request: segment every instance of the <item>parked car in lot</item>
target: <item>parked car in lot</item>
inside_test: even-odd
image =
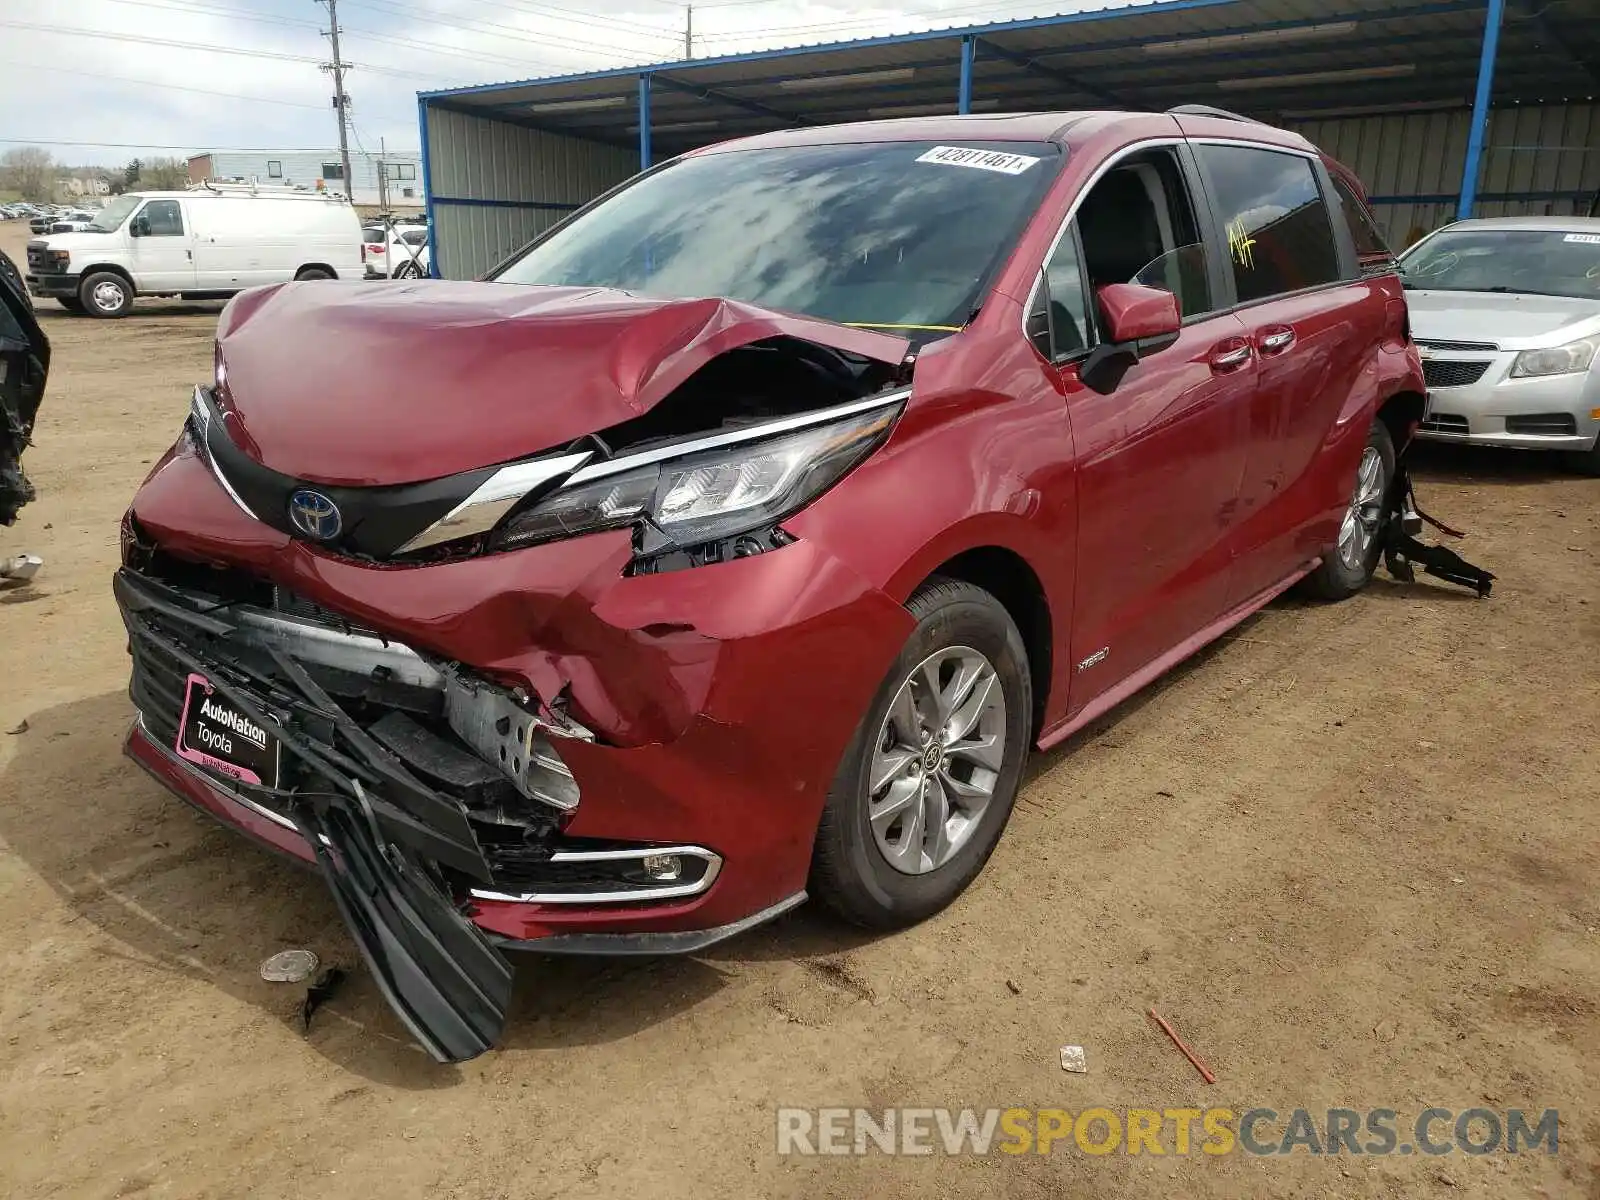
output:
[[[622,954],[696,951],[814,898],[859,925],[892,929],[934,915],[973,882],[1005,829],[1030,748],[1056,745],[1296,583],[1331,601],[1353,595],[1371,578],[1390,525],[1399,452],[1424,410],[1424,386],[1398,277],[1363,265],[1326,164],[1302,137],[1251,122],[1185,114],[1078,113],[916,119],[768,134],[697,151],[643,176],[558,225],[483,282],[429,281],[398,289],[286,286],[241,295],[219,320],[214,379],[196,390],[187,427],[132,500],[115,591],[129,631],[136,721],[127,753],[186,801],[321,869],[386,998],[435,1057],[470,1058],[498,1037],[510,993],[509,949]]]
[[[210,184],[181,192],[132,193],[113,199],[81,232],[55,235],[27,244],[28,285],[34,296],[55,298],[71,312],[106,318],[127,315],[137,295],[217,298],[230,296],[252,286],[295,280],[359,279],[362,275],[360,223],[353,208],[341,197],[289,190]]]
[[[397,223],[391,226],[371,225],[362,228],[363,254],[366,278],[419,278],[428,275],[430,256],[427,226]]]
[[[1600,472],[1600,218],[1484,218],[1451,224],[1420,240],[1399,262],[1432,403],[1419,435],[1431,439],[1511,448],[1565,451],[1569,465],[1590,476]]]
[[[96,218],[95,214],[81,210],[71,210],[58,213],[47,231],[54,234],[74,232],[80,232],[89,226]]]

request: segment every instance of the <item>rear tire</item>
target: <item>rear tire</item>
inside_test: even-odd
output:
[[[868,708],[842,760],[819,823],[808,887],[810,894],[846,921],[872,929],[892,929],[919,922],[949,905],[975,878],[996,846],[1011,813],[1029,745],[1033,707],[1028,659],[1020,634],[1005,608],[989,593],[967,582],[935,578],[918,590],[906,606],[918,622]]]
[[[414,279],[423,277],[419,265],[410,261],[402,263],[394,269],[393,278],[398,279]]]
[[[126,278],[113,272],[100,271],[92,273],[80,282],[78,300],[87,314],[100,319],[119,318],[125,316],[131,309],[135,294],[132,286]]]
[[[1386,517],[1384,501],[1396,469],[1396,454],[1386,425],[1376,418],[1372,423],[1353,486],[1351,502],[1341,525],[1339,539],[1304,583],[1305,590],[1315,597],[1330,601],[1344,600],[1362,590],[1373,576],[1381,556]]]
[[[330,280],[336,277],[330,271],[319,267],[304,267],[295,276],[296,281]]]

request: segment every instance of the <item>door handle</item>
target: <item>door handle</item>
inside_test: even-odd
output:
[[[1249,344],[1237,339],[1229,339],[1213,350],[1209,360],[1212,371],[1219,373],[1227,373],[1238,369],[1248,364],[1252,356],[1252,350]]]
[[[1258,342],[1260,350],[1263,355],[1273,355],[1282,353],[1290,348],[1296,339],[1295,331],[1288,327],[1278,327],[1266,332],[1260,337]]]

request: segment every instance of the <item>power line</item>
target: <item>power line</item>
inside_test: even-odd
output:
[[[470,0],[503,12],[507,8],[537,16],[546,16],[605,30],[628,29],[656,39],[674,39],[676,34],[658,27],[621,19],[596,19],[593,10],[582,10],[531,0]],[[427,12],[430,17],[436,16],[436,10],[418,10]],[[677,8],[682,6],[674,3],[671,7]]]
[[[195,144],[175,145],[165,145],[148,143],[117,143],[63,139],[28,139],[0,137],[0,145],[60,146],[181,151],[192,151]],[[250,146],[212,146],[207,147],[211,152],[236,153],[274,153],[323,152],[327,147],[272,147]],[[412,150],[394,152],[416,155],[421,152]]]
[[[578,38],[537,35],[516,27],[470,18],[447,20],[426,10],[384,0],[348,0],[349,6],[363,8],[388,15],[419,16],[435,24],[476,33],[488,33],[550,48],[570,49],[588,53],[616,56],[620,48],[616,43],[604,44]],[[651,36],[676,40],[676,35],[657,31]]]
[[[262,50],[249,50],[209,44],[178,41],[132,34],[115,33],[71,27],[5,20],[0,20],[0,26],[28,30],[52,35],[84,37],[103,40],[224,54],[250,58],[321,65],[321,60],[317,57]],[[457,77],[380,66],[372,64],[360,64],[365,71],[406,79],[450,80]]]
[[[0,64],[18,69],[57,73],[87,78],[133,84],[160,90],[180,91],[247,101],[253,103],[266,103],[322,111],[323,105],[258,96],[252,96],[177,85],[160,81],[118,76],[95,72],[91,74],[80,69],[59,67],[0,59]]]
[[[269,16],[241,9],[209,4],[185,3],[180,0],[165,2],[161,0],[107,0],[113,3],[183,12],[193,12],[199,15],[225,16],[237,19],[294,28],[320,29],[315,21]]]

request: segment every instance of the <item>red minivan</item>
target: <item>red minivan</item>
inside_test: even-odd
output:
[[[1400,448],[1424,410],[1424,387],[1399,281],[1356,238],[1366,207],[1302,137],[1222,115],[1091,112],[918,119],[788,131],[714,146],[654,168],[576,213],[478,282],[285,284],[239,295],[219,320],[214,380],[196,389],[186,430],[133,499],[115,585],[133,650],[131,756],[187,801],[320,868],[383,991],[422,1043],[442,1060],[481,1053],[503,1026],[513,949],[622,954],[696,951],[814,898],[857,924],[889,929],[939,912],[977,876],[1006,826],[1029,749],[1055,745],[1294,584],[1334,601],[1363,588],[1379,559]]]

